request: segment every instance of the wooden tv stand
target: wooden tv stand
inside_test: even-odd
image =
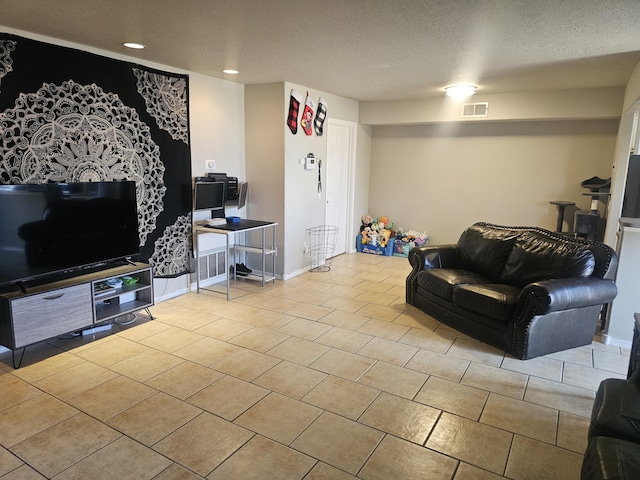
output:
[[[154,304],[153,283],[153,274],[150,266],[142,263],[131,263],[75,276],[61,280],[28,288],[25,292],[19,291],[0,294],[0,345],[12,350],[14,355],[14,368],[19,368],[22,358],[16,366],[15,351],[51,337],[98,326],[114,318],[143,309],[147,309]],[[99,286],[108,280],[128,275],[139,279],[136,283],[100,292]]]

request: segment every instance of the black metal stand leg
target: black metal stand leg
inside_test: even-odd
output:
[[[150,319],[154,319],[154,318],[149,309],[149,307],[145,307],[145,310]]]
[[[12,350],[12,356],[13,368],[16,369],[20,368],[22,362],[26,351],[26,347],[24,347],[20,356],[19,362],[16,365],[16,361],[15,350]]]

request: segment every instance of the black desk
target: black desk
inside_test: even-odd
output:
[[[225,235],[226,239],[225,266],[227,300],[230,300],[230,277],[229,260],[231,247],[230,240],[233,236],[234,266],[234,282],[236,278],[236,271],[235,267],[238,252],[242,251],[262,255],[262,270],[260,274],[243,275],[243,278],[260,279],[263,287],[269,281],[275,281],[276,263],[276,233],[277,223],[273,222],[247,219],[242,219],[237,223],[229,223],[220,225],[210,226],[203,222],[196,223],[193,227],[196,259],[196,280],[197,294],[200,290],[200,285],[199,236],[205,234],[214,234]],[[256,246],[237,243],[236,234],[246,232],[261,230],[261,246]],[[266,228],[272,228],[272,238],[271,245],[267,245],[266,238]],[[266,259],[270,254],[272,262],[270,273],[266,273]]]

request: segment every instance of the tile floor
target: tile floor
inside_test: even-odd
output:
[[[578,479],[594,390],[605,377],[625,377],[629,352],[599,343],[527,361],[517,360],[443,325],[404,303],[404,280],[410,269],[406,259],[357,253],[334,258],[331,272],[309,273],[262,287],[252,281],[240,281],[233,289],[231,302],[216,292],[190,293],[153,306],[153,321],[139,313],[137,322],[91,337],[52,339],[27,349],[23,367],[14,371],[9,353],[0,354],[0,479],[63,479],[365,479]]]

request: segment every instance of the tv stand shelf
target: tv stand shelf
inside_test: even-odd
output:
[[[96,326],[122,315],[150,307],[154,304],[152,268],[148,265],[140,262],[113,267],[106,267],[102,270],[27,288],[25,293],[19,291],[0,294],[0,344],[14,351],[52,337]],[[138,282],[100,292],[97,286],[111,279],[118,278],[123,276],[136,277]]]

